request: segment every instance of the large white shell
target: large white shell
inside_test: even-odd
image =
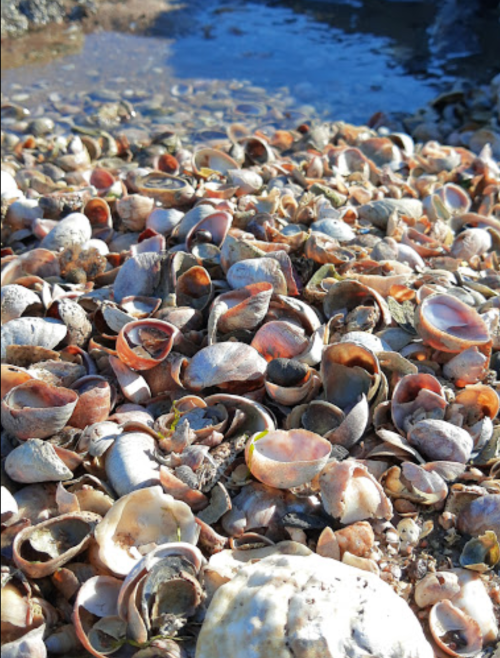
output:
[[[5,462],[5,469],[10,478],[17,482],[29,484],[31,483],[52,482],[64,481],[72,478],[73,474],[58,456],[52,444],[38,439],[30,439],[13,450],[8,456]]]
[[[6,354],[6,349],[8,345],[28,346],[36,346],[48,349],[54,349],[66,336],[68,329],[63,323],[56,320],[33,317],[24,317],[8,321],[1,329],[1,356],[4,361]]]
[[[56,251],[74,245],[81,245],[89,241],[92,237],[92,228],[89,220],[83,213],[72,213],[57,223],[57,224],[42,241],[41,246],[46,249]]]
[[[196,544],[198,539],[198,527],[189,506],[162,492],[160,485],[129,493],[113,505],[95,531],[95,537],[99,547],[99,558],[114,574],[125,577],[143,556],[161,544],[180,541]]]
[[[40,298],[35,292],[23,286],[15,284],[10,284],[3,287],[1,291],[1,321],[2,325],[13,319],[19,318],[30,305],[36,304],[40,303]]]
[[[137,432],[131,432],[118,436],[109,450],[106,457],[106,473],[111,484],[120,497],[136,490],[155,485],[160,483],[159,464],[154,458],[155,442],[151,436],[145,433]]]
[[[196,658],[359,658],[366,656],[381,658],[433,658],[433,651],[424,636],[420,624],[404,600],[397,596],[390,587],[374,575],[318,555],[302,556],[285,555],[268,557],[255,564],[244,567],[235,578],[218,589],[210,605],[197,643]]]

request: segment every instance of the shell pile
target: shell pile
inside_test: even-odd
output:
[[[231,124],[222,140],[197,144],[166,129],[150,135],[123,129],[137,115],[129,101],[113,108],[113,120],[70,132],[48,120],[27,121],[21,107],[4,108],[11,121],[2,136],[2,441],[2,656],[9,658],[59,656],[149,658],[388,657],[492,656],[498,636],[500,536],[500,165],[489,143],[450,147],[434,141],[415,142],[408,134],[341,123],[303,123],[295,127]]]

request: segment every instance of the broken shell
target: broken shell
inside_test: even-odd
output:
[[[11,452],[7,457],[5,463],[5,469],[7,473],[14,481],[28,484],[32,483],[53,482],[68,480],[72,478],[73,474],[57,454],[55,449],[51,444],[39,439],[29,439]]]
[[[415,603],[421,608],[431,606],[441,601],[454,598],[454,596],[460,592],[460,587],[458,577],[456,574],[446,571],[439,571],[434,573],[430,573],[416,583],[414,593]]]
[[[51,319],[46,319],[34,317],[25,317],[12,320],[3,325],[1,330],[2,356],[2,362],[5,358],[8,345],[22,346],[36,346],[51,350],[58,346],[67,334],[67,327],[61,322]]]
[[[179,541],[196,544],[198,537],[198,530],[191,510],[185,503],[175,500],[172,496],[163,493],[161,487],[157,486],[139,490],[122,497],[110,510],[96,529],[95,537],[99,547],[99,558],[115,574],[125,577],[136,564],[142,559],[143,555],[160,544]]]
[[[213,293],[213,287],[211,277],[205,268],[195,265],[178,277],[175,289],[177,301],[177,305],[193,308],[198,310],[202,310],[210,303]]]
[[[326,317],[330,319],[338,314],[345,316],[345,323],[348,331],[363,330],[363,326],[359,327],[359,307],[363,308],[369,314],[368,318],[364,318],[364,322],[368,322],[368,329],[381,330],[392,323],[391,315],[386,302],[380,294],[366,285],[354,280],[344,280],[336,283],[329,290],[323,302],[323,306]]]
[[[160,254],[152,252],[147,252],[138,254],[127,260],[119,269],[115,280],[113,293],[116,303],[121,304],[124,299],[131,296],[156,296],[155,294],[160,285],[164,257]]]
[[[72,389],[78,393],[79,397],[78,401],[71,417],[68,422],[69,426],[85,429],[87,426],[106,421],[109,415],[111,406],[111,387],[105,378],[95,375],[90,375],[80,379],[72,385]]]
[[[212,305],[208,322],[209,345],[216,341],[217,332],[224,334],[239,330],[250,330],[256,327],[266,316],[273,292],[273,286],[268,282],[252,284],[227,293],[220,294]]]
[[[297,357],[307,349],[309,342],[304,330],[294,323],[283,321],[273,321],[265,323],[257,332],[253,338],[251,345],[263,357],[269,362],[276,359],[292,359]]]
[[[473,441],[471,435],[465,430],[443,420],[426,419],[418,422],[411,428],[408,434],[408,441],[431,460],[456,461],[456,462],[465,463],[469,460],[473,447]]]
[[[148,434],[140,432],[127,432],[117,437],[106,455],[106,471],[109,481],[119,496],[123,496],[136,490],[155,485],[160,483],[159,464],[154,458],[155,448],[155,440]]]
[[[82,648],[73,625],[71,624],[66,624],[50,635],[46,638],[45,643],[48,650],[51,654],[71,654],[71,652],[76,652]]]
[[[196,658],[216,658],[230,655],[234,658],[247,658],[253,653],[258,656],[265,646],[267,655],[288,656],[292,654],[297,658],[316,655],[326,658],[348,654],[353,651],[386,658],[392,655],[404,658],[432,658],[433,651],[425,639],[419,623],[405,602],[376,576],[315,554],[307,556],[287,555],[269,556],[254,564],[243,567],[233,579],[218,589],[210,605],[197,643]],[[356,613],[360,605],[364,611],[362,618]],[[250,621],[261,619],[258,624]],[[234,637],[240,638],[235,645]]]
[[[436,349],[446,352],[458,353],[474,345],[484,353],[489,351],[491,347],[491,340],[488,329],[484,321],[476,310],[458,299],[447,294],[436,294],[425,298],[418,307],[415,319],[417,331],[425,343]]]
[[[162,204],[166,208],[182,206],[191,203],[195,195],[195,191],[191,185],[183,179],[161,172],[153,172],[139,177],[136,181],[137,190],[143,195],[154,199]]]
[[[53,386],[37,380],[30,380],[11,390],[1,402],[1,417],[4,428],[18,438],[24,440],[30,438],[46,438],[52,436],[65,427],[73,412],[78,400],[78,396],[76,392],[69,389]]]
[[[448,654],[452,656],[473,656],[482,649],[482,638],[480,628],[476,621],[464,613],[451,602],[447,600],[435,604],[431,610],[429,617],[429,624],[432,635],[437,645]]]
[[[281,489],[287,489],[299,486],[311,481],[323,468],[327,463],[331,450],[331,443],[316,434],[303,430],[277,431],[264,434],[257,434],[252,437],[247,444],[245,452],[246,462],[251,472],[255,477],[266,485]]]
[[[177,328],[161,320],[138,320],[126,324],[120,331],[117,341],[116,349],[121,361],[131,368],[140,371],[152,369],[166,359],[172,348],[174,340],[178,333]]]
[[[405,433],[409,430],[416,419],[420,419],[423,413],[428,414],[433,418],[444,419],[444,414],[447,404],[442,387],[437,379],[431,375],[423,373],[405,375],[397,384],[394,390],[391,402],[391,411],[394,424],[400,432]]]
[[[46,627],[43,625],[38,628],[31,631],[19,639],[9,643],[3,644],[1,650],[2,654],[2,658],[47,658],[47,649],[43,639]]]
[[[216,386],[222,389],[232,390],[236,389],[239,383],[245,383],[245,390],[248,391],[250,387],[254,388],[262,384],[267,366],[267,363],[254,348],[242,343],[232,342],[226,342],[209,346],[199,351],[193,358],[186,369],[183,380],[186,387],[192,391],[197,392],[210,387]]]
[[[226,176],[228,172],[233,169],[239,169],[238,163],[228,155],[222,151],[210,148],[199,148],[193,155],[193,170],[197,173],[205,177],[207,177],[214,172],[216,172]]]
[[[477,347],[473,346],[465,350],[451,359],[443,368],[443,373],[447,379],[454,382],[457,386],[462,387],[471,384],[476,384],[484,379],[488,366],[488,358],[480,352]]]
[[[10,390],[34,378],[33,375],[23,368],[11,365],[3,364],[1,366],[1,400],[5,397]]]
[[[100,516],[89,513],[67,514],[24,529],[14,538],[13,553],[15,564],[27,575],[32,578],[42,578],[51,574],[85,550],[92,539],[94,528],[101,520]]]
[[[73,620],[77,636],[84,648],[97,658],[103,658],[111,653],[115,652],[126,638],[126,624],[117,617],[117,603],[122,581],[108,576],[96,576],[86,581],[80,589],[76,599],[73,614]],[[96,617],[100,618],[96,625],[95,621]]]
[[[366,396],[368,400],[372,399],[380,383],[380,367],[376,356],[369,350],[355,343],[344,342],[328,346],[323,353],[321,364],[321,372],[327,401],[345,411],[349,410],[358,402],[362,395]]]
[[[332,516],[339,519],[341,523],[349,524],[371,518],[382,518],[391,519],[393,514],[392,504],[375,478],[370,474],[365,466],[354,460],[349,460],[342,462],[333,462],[327,465],[319,477],[320,488],[323,505],[326,511]]]
[[[480,628],[484,644],[494,642],[498,640],[498,622],[495,613],[495,607],[480,574],[466,569],[454,569],[453,572],[458,576],[460,588],[460,592],[453,598],[453,604],[476,621]]]
[[[127,366],[114,356],[109,356],[109,362],[120,385],[122,392],[126,399],[136,404],[146,404],[151,398],[151,391],[144,377]]]
[[[500,560],[500,546],[495,532],[488,531],[483,535],[472,539],[466,543],[460,557],[460,563],[462,567],[483,573],[493,568]]]

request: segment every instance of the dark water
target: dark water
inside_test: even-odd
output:
[[[232,90],[250,89],[254,99],[259,96],[271,104],[274,97],[296,107],[314,107],[322,116],[364,123],[375,111],[410,112],[423,105],[444,88],[462,80],[484,83],[500,70],[500,9],[494,1],[454,0],[418,2],[402,0],[334,0],[318,2],[288,1],[210,1],[190,0],[155,17],[145,35],[98,31],[84,37],[77,27],[54,30],[51,36],[36,36],[5,48],[3,59],[3,94],[21,99],[28,105],[42,102],[49,93],[68,94],[93,90],[138,91],[153,95],[166,93],[176,81],[211,80],[222,95]]]

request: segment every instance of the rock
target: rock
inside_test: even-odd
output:
[[[345,658],[366,655],[382,658],[433,658],[434,652],[425,638],[419,622],[405,601],[396,595],[392,589],[375,575],[315,554],[308,556],[286,555],[268,557],[255,564],[243,568],[235,578],[218,589],[210,605],[197,643],[196,658],[265,658],[272,656],[283,658]]]

